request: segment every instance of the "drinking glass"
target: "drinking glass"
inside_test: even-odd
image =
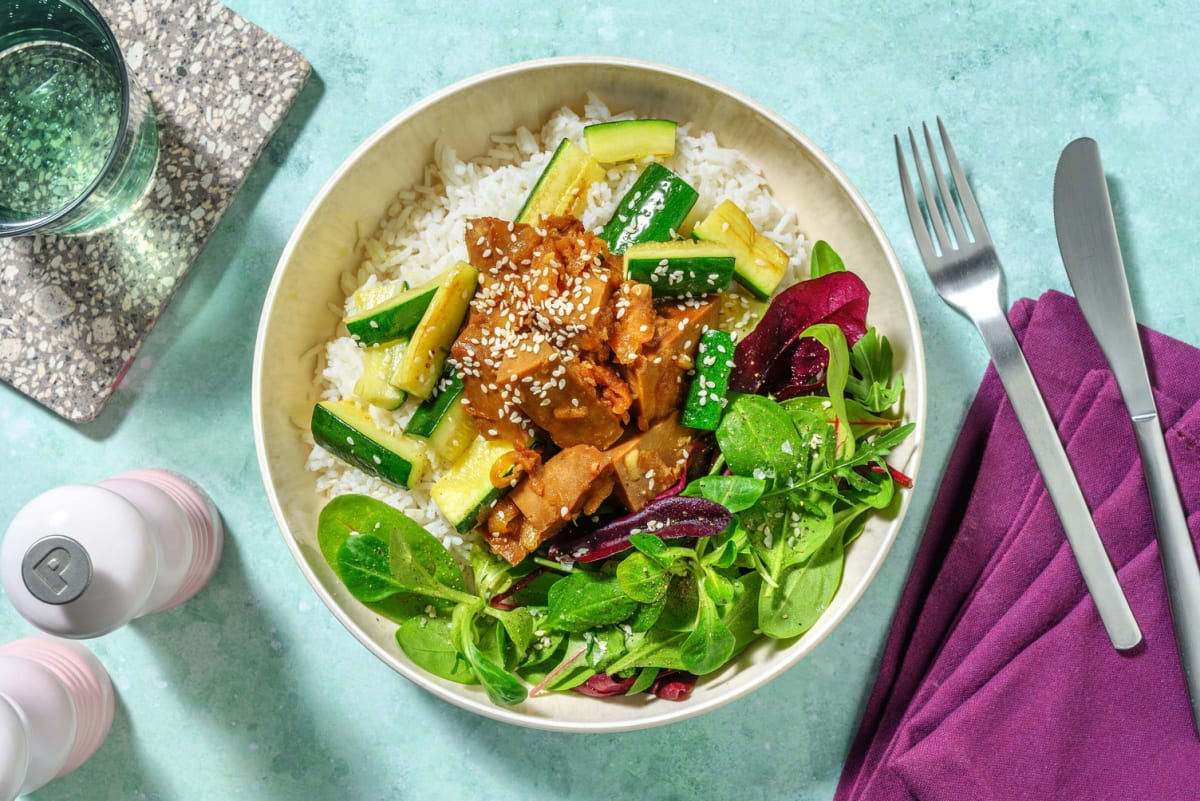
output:
[[[158,156],[158,129],[149,96],[130,75],[113,32],[89,0],[0,0],[0,237],[37,233],[76,234],[91,232],[115,222],[135,205],[151,184]]]

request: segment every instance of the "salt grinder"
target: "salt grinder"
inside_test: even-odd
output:
[[[32,792],[53,779],[75,770],[99,748],[110,730],[114,713],[114,694],[110,677],[96,657],[80,644],[65,640],[35,636],[0,645],[0,801],[12,801],[20,794]]]
[[[33,499],[14,517],[0,546],[0,580],[10,601],[28,621],[49,634],[77,639],[101,636],[145,614],[168,610],[194,596],[211,577],[219,561],[223,543],[223,530],[217,509],[205,493],[184,477],[165,470],[150,469],[128,472],[93,485],[69,485],[53,489]]]

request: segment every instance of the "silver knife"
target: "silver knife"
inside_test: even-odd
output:
[[[1192,708],[1194,722],[1200,731],[1200,568],[1168,456],[1138,333],[1098,146],[1091,138],[1081,138],[1069,143],[1059,159],[1054,182],[1054,215],[1058,240],[1066,272],[1084,316],[1111,367],[1133,423],[1151,503],[1171,613]]]

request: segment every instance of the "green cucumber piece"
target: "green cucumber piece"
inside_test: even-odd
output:
[[[376,424],[367,411],[350,401],[321,401],[314,406],[310,427],[315,443],[344,461],[391,484],[409,489],[419,481],[430,468],[424,444],[414,439],[393,434],[382,429]]]
[[[625,274],[633,280],[651,285],[654,296],[701,296],[723,291],[728,288],[735,266],[734,253],[722,244],[687,240],[676,240],[668,242],[649,242],[632,245],[624,252]]]
[[[693,228],[692,236],[696,239],[724,244],[734,252],[736,259],[734,277],[759,299],[767,299],[772,295],[786,273],[789,261],[788,255],[771,240],[757,231],[745,213],[732,201],[724,200],[703,220]]]
[[[468,308],[477,286],[478,270],[466,262],[459,262],[444,274],[434,296],[414,330],[408,345],[391,379],[391,384],[422,399],[428,398],[432,393],[443,371],[446,358],[467,314]]]
[[[361,350],[363,373],[356,383],[354,389],[355,396],[367,403],[388,410],[394,410],[402,404],[406,397],[406,393],[390,384],[390,379],[407,345],[407,341],[401,340],[390,344],[374,345]]]
[[[733,364],[734,344],[730,333],[717,329],[710,329],[701,335],[695,362],[695,372],[681,416],[682,425],[708,431],[716,431],[727,402],[729,380]]]
[[[410,418],[404,433],[428,439],[435,431],[451,407],[457,403],[463,394],[464,388],[463,382],[455,371],[449,369],[444,378],[445,385],[435,394],[421,403]]]
[[[674,121],[659,119],[636,119],[593,124],[584,127],[584,138],[588,151],[595,160],[603,164],[607,164],[644,158],[648,156],[671,157],[675,150],[677,125]]]
[[[413,333],[438,290],[437,285],[427,285],[401,292],[382,304],[365,310],[345,320],[345,324],[350,333],[359,343],[367,345],[388,342],[408,337]]]
[[[443,388],[420,405],[411,418],[405,430],[408,435],[426,439],[430,449],[448,462],[452,462],[460,456],[479,433],[472,417],[460,401],[464,390],[462,381],[455,372],[449,371]]]
[[[458,532],[465,533],[476,527],[485,511],[509,491],[508,487],[496,488],[491,481],[491,471],[496,460],[514,450],[513,444],[499,440],[489,440],[477,436],[462,455],[434,484],[431,490],[431,496],[442,513]]]
[[[613,217],[602,230],[601,236],[613,254],[623,253],[629,246],[643,242],[663,242],[675,239],[677,232],[698,199],[698,193],[680,177],[659,163],[650,163],[644,170],[618,205]]]
[[[605,176],[605,171],[588,152],[565,137],[560,143],[515,219],[519,223],[535,224],[543,217],[566,215],[578,216],[585,199],[588,187]]]
[[[355,291],[352,296],[353,309],[363,312],[384,304],[411,288],[406,280],[394,281],[379,282],[368,288],[361,288]]]

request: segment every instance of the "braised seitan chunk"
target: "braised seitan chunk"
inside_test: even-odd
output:
[[[638,511],[653,498],[676,483],[686,468],[688,452],[696,432],[680,424],[678,413],[674,413],[653,424],[646,431],[636,433],[606,451],[613,463],[615,482],[614,495],[629,511]]]
[[[526,476],[502,503],[497,505],[489,516],[484,533],[489,546],[511,564],[517,564],[547,540],[580,515],[592,514],[613,489],[613,464],[608,454],[588,445],[577,445],[563,450],[542,464]]]
[[[685,391],[684,377],[693,366],[693,360],[700,336],[705,329],[716,324],[720,309],[720,298],[663,303],[656,308],[655,338],[643,348],[638,358],[624,367],[624,375],[633,393],[638,427],[643,431],[678,407]]]
[[[620,260],[611,258],[603,241],[583,228],[582,223],[570,217],[547,218],[537,227],[490,218],[469,220],[466,235],[471,262],[481,270],[481,284],[473,299],[467,322],[450,351],[463,382],[466,406],[486,438],[528,443],[544,434],[561,448],[584,443],[604,449],[621,437],[633,396],[621,375],[608,366],[615,305],[612,298],[621,285]]]
[[[621,365],[630,364],[637,360],[643,348],[654,339],[656,332],[656,315],[652,300],[652,290],[649,285],[631,281],[624,281],[621,286],[615,304],[616,308],[610,342],[614,360]]]
[[[621,388],[625,385],[614,372],[556,347],[545,339],[535,338],[531,344],[504,356],[497,372],[497,382],[507,387],[522,412],[549,435],[556,445],[565,448],[577,445],[590,445],[605,449],[620,437],[628,417],[629,399],[614,398],[606,382],[616,382]]]

